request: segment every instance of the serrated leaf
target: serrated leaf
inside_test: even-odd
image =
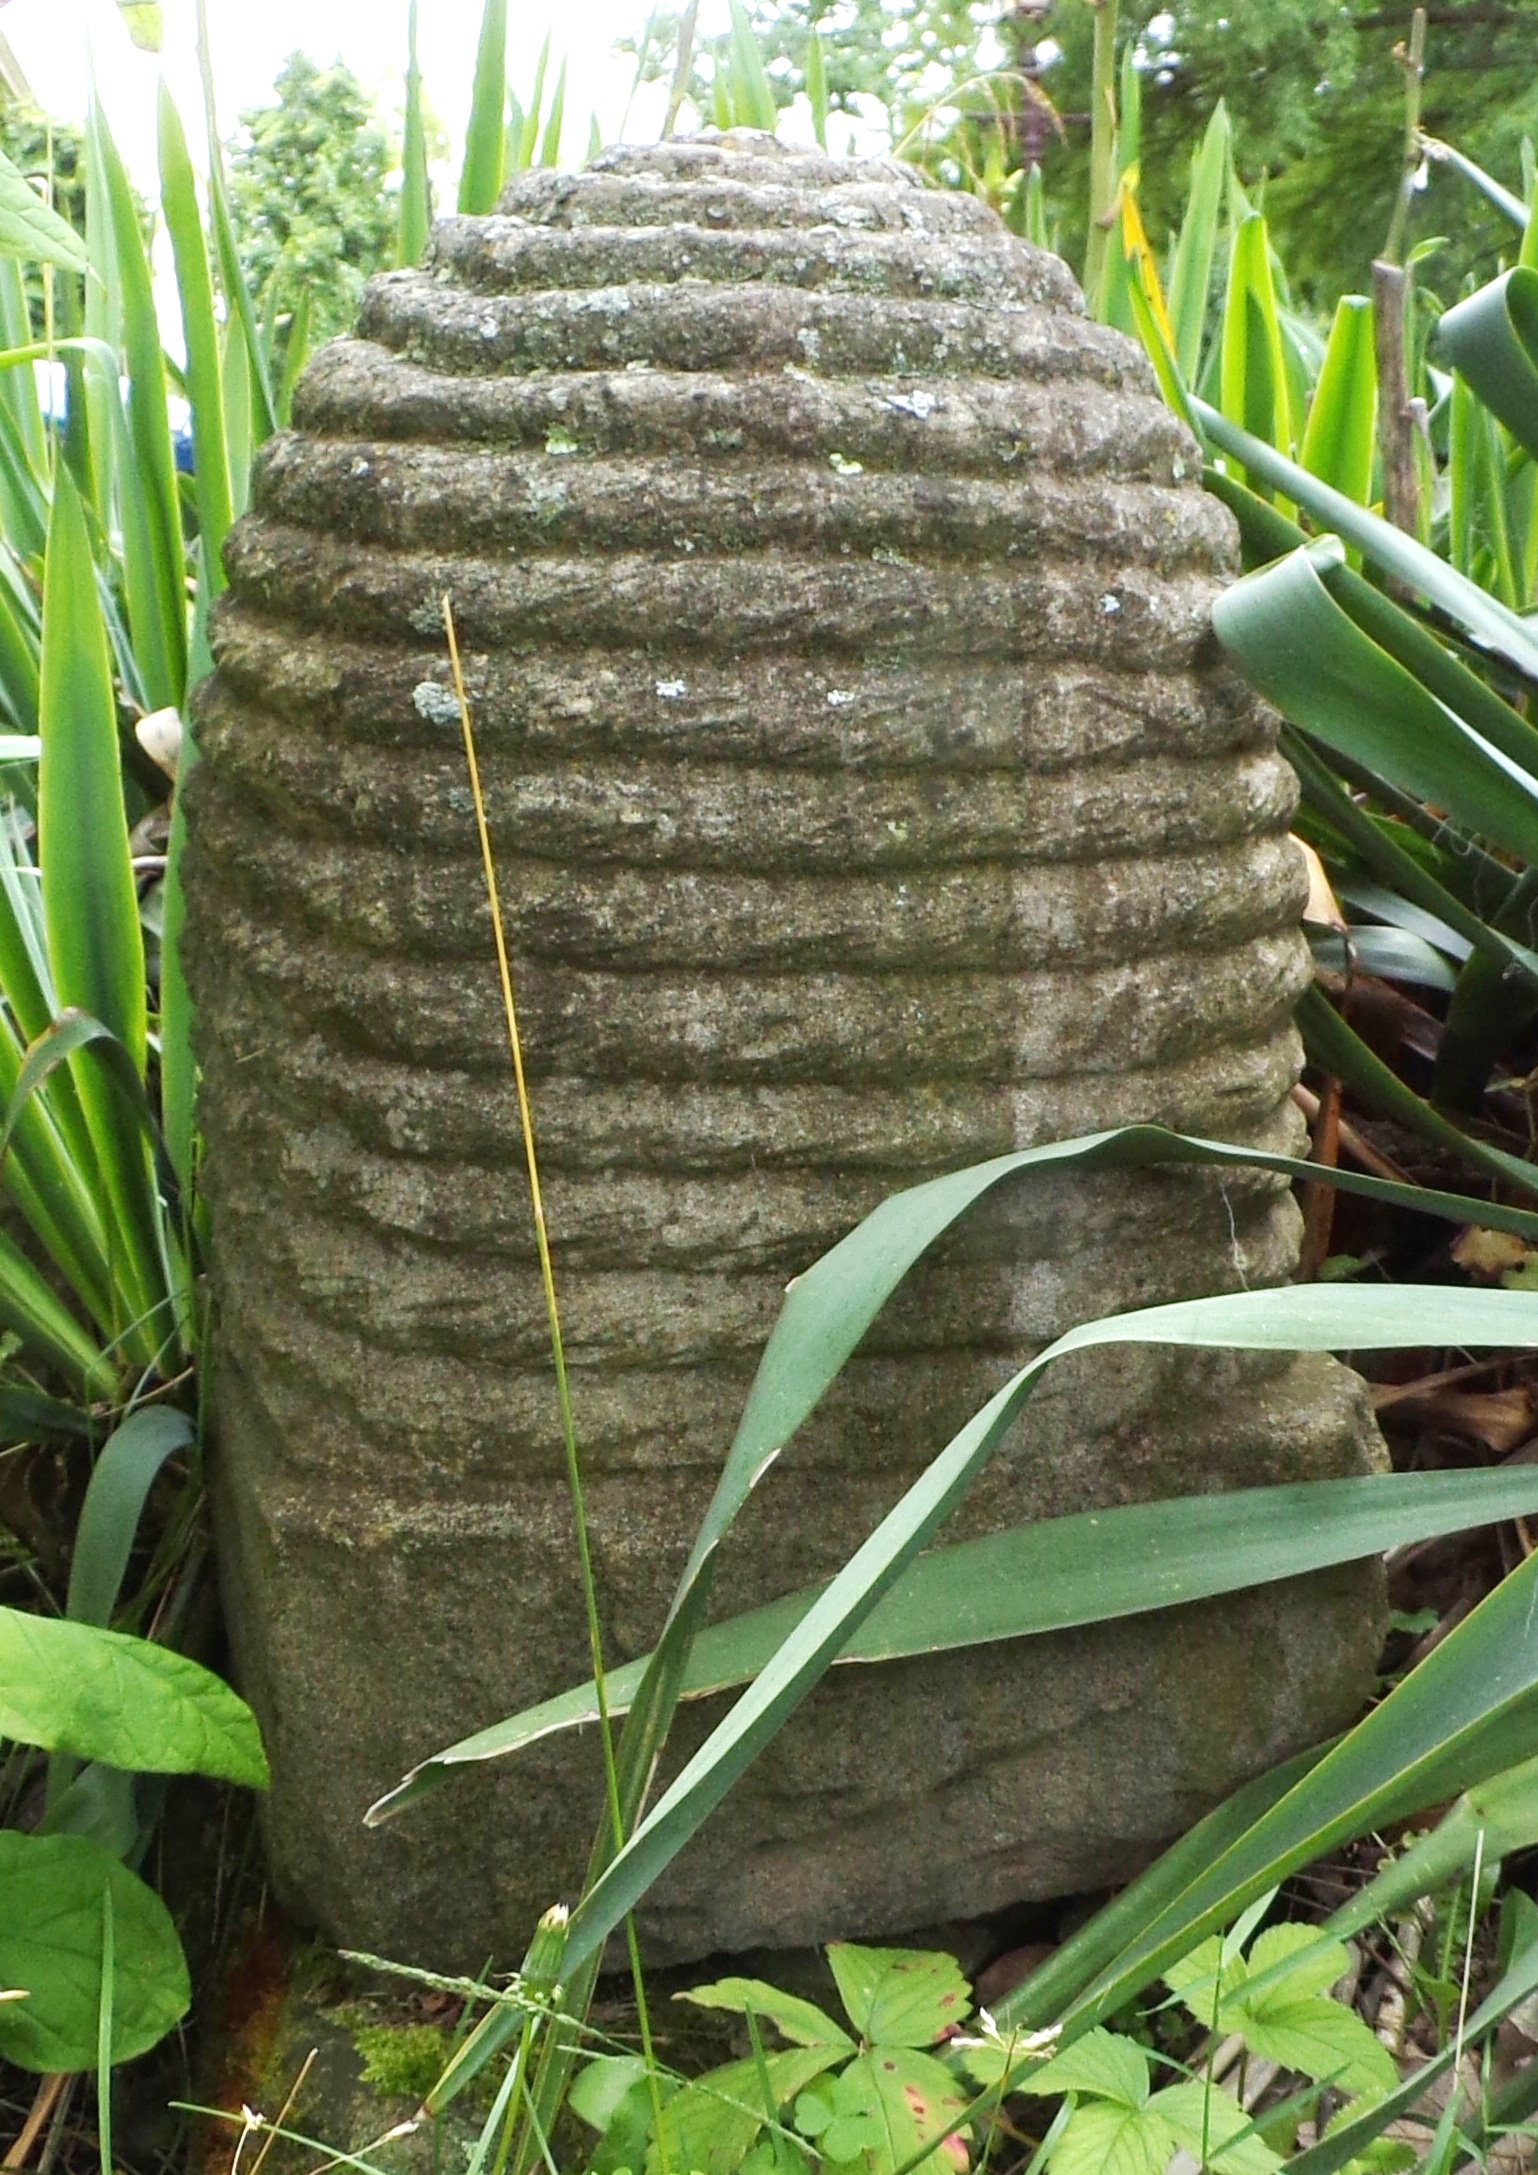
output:
[[[1145,2108],[1133,2109],[1094,2100],[1075,2109],[1050,2158],[1051,2175],[1162,2175],[1176,2144],[1174,2133],[1163,2117]]]
[[[673,1997],[707,2008],[766,2017],[785,2038],[798,2045],[832,2047],[842,2052],[854,2050],[854,2041],[816,2005],[756,1979],[734,1977],[684,1991]]]
[[[1392,2057],[1360,2017],[1340,2003],[1317,1995],[1289,1996],[1283,1986],[1252,2010],[1241,1996],[1225,2003],[1220,2013],[1220,2028],[1240,2032],[1251,2052],[1318,2082],[1328,2080],[1340,2091],[1351,2096],[1390,2091],[1398,2079]]]
[[[1179,1962],[1168,1967],[1162,1975],[1166,1984],[1199,2023],[1211,2026],[1215,2008],[1233,1987],[1243,1972],[1239,1958],[1230,1956],[1224,1961],[1225,1943],[1222,1937],[1214,1936],[1201,1943]],[[1222,1975],[1221,1987],[1217,1983],[1220,1970]]]
[[[27,1999],[0,2005],[0,2056],[29,2071],[52,2074],[96,2067],[101,2009],[103,1890],[109,1891],[115,1932],[110,2055],[114,2064],[135,2058],[157,2044],[185,2013],[191,1999],[186,1967],[174,1925],[159,1898],[133,1873],[83,1836],[33,1836],[5,1829],[0,1832],[0,1985],[25,1991]]]
[[[88,262],[84,242],[67,222],[44,203],[15,164],[0,151],[0,256],[47,263],[72,271],[84,271]]]
[[[1343,1942],[1321,1943],[1317,1927],[1285,1921],[1264,1930],[1253,1942],[1239,1974],[1239,1985],[1270,1972],[1291,1955],[1299,1958],[1274,1985],[1274,1991],[1292,1996],[1327,1993],[1347,1972],[1351,1960]],[[1242,1997],[1264,2007],[1272,1988],[1263,1988],[1256,1994]]]
[[[1163,2089],[1149,2101],[1149,2110],[1165,2119],[1182,2149],[1198,2164],[1216,2169],[1219,2175],[1271,2175],[1282,2164],[1281,2157],[1253,2130],[1250,2117],[1226,2092],[1193,2079]]]
[[[965,2019],[971,2006],[966,1982],[953,1958],[937,1952],[872,1949],[848,1943],[830,1943],[826,1954],[851,2024],[864,2042],[890,2047],[921,2047],[931,2045],[947,2029]]]
[[[662,2169],[687,2169],[690,2175],[735,2175],[767,2119],[765,2077],[777,2111],[840,2057],[835,2047],[811,2047],[786,2050],[746,2059],[715,2069],[678,2092],[664,2107],[661,2139],[654,2137],[647,2153],[647,2175],[661,2175]]]
[[[954,2127],[968,2103],[954,2075],[933,2057],[917,2049],[899,2045],[878,2045],[849,2064],[839,2080],[839,2087],[855,2092],[877,2113],[881,2141],[868,2152],[868,2175],[892,2175],[908,2165],[927,2143],[934,2146],[918,2164],[932,2175],[955,2169],[964,2175],[968,2159],[966,2144]]]
[[[1150,2090],[1147,2052],[1133,2042],[1097,2026],[1019,2084],[1018,2090],[1039,2097],[1072,2092],[1086,2093],[1134,2110],[1147,2104]]]
[[[0,1737],[134,1771],[201,1774],[254,1787],[266,1786],[267,1769],[254,1716],[229,1686],[198,1663],[152,1643],[98,1628],[0,1607]]]

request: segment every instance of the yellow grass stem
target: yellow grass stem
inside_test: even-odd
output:
[[[485,807],[470,706],[464,680],[451,597],[443,595],[442,612],[496,950],[499,978],[528,1176],[538,1258],[546,1307],[594,1682],[608,1808],[616,1852],[623,1848],[626,1838],[604,1674],[601,1632],[570,1391],[510,961],[500,902],[494,854]],[[643,2050],[655,2101],[657,2093],[650,2027],[633,1915],[626,1918],[626,1933]],[[661,2141],[660,2100],[656,2108],[658,2137]]]

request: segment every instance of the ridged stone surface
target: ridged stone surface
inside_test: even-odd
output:
[[[1214,652],[1207,610],[1235,555],[1230,523],[1130,342],[1088,321],[1067,272],[966,197],[928,192],[904,167],[843,162],[742,136],[607,153],[581,175],[522,175],[496,217],[440,223],[427,270],[375,280],[356,336],[315,360],[231,543],[190,806],[188,963],[198,1004],[219,1310],[217,1511],[236,1652],[274,1757],[269,1843],[281,1889],[336,1940],[459,1969],[516,1957],[538,1910],[576,1887],[598,1803],[592,1741],[549,1744],[375,1833],[361,1812],[417,1758],[587,1673],[568,1502],[489,926],[439,612],[451,591],[476,719],[528,1052],[605,1628],[615,1659],[652,1641],[787,1282],[895,1187],[1009,1149],[1137,1118],[1292,1147],[1303,864],[1286,835],[1295,789],[1262,713]],[[1364,1567],[1150,1619],[836,1676],[737,1791],[643,1909],[657,1957],[904,1928],[1115,1880],[1243,1777],[1348,1721],[1371,1685],[1379,1586]],[[756,1498],[722,1565],[718,1604],[752,1605],[834,1570],[954,1430],[1040,1342],[1085,1316],[1291,1273],[1297,1215],[1274,1180],[1184,1172],[1019,1185],[914,1276]],[[953,1534],[1162,1494],[1364,1470],[1376,1441],[1355,1379],[1329,1362],[1125,1350],[1062,1367],[956,1519]]]

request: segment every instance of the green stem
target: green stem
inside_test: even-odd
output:
[[[1115,58],[1118,0],[1086,0],[1095,10],[1091,103],[1091,148],[1088,234],[1083,281],[1086,299],[1093,313],[1101,286],[1109,237],[1104,221],[1109,217],[1115,194],[1116,94]]]
[[[1421,165],[1420,120],[1425,48],[1426,8],[1418,5],[1413,12],[1408,47],[1395,48],[1405,70],[1405,130],[1402,169],[1389,230],[1381,256],[1387,261],[1398,265],[1402,260],[1406,222],[1415,191],[1415,177]]]

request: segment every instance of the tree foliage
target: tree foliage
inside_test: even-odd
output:
[[[241,136],[231,148],[230,183],[237,235],[246,275],[268,309],[292,310],[302,295],[308,298],[311,336],[322,339],[349,328],[364,279],[393,260],[394,208],[383,187],[393,161],[392,147],[355,75],[340,63],[324,69],[297,51],[286,61],[276,80],[277,103],[243,112]]]

